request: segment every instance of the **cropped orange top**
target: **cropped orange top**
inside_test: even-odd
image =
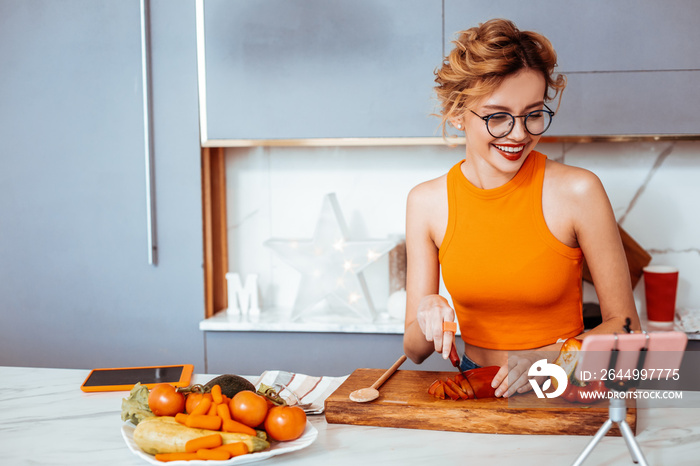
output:
[[[480,189],[471,184],[461,172],[461,161],[448,172],[447,183],[449,215],[446,232],[439,254],[444,283],[452,298],[463,340],[469,344],[490,349],[509,350],[529,349],[554,343],[560,338],[568,338],[583,332],[582,305],[582,253],[580,248],[572,248],[559,241],[548,229],[542,211],[542,193],[546,156],[533,150],[516,175],[504,185],[494,189]]]

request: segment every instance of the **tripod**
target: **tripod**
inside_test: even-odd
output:
[[[633,461],[643,466],[649,466],[626,419],[627,407],[623,396],[613,396],[609,402],[609,417],[600,428],[576,460],[573,466],[580,466],[600,441],[616,423],[625,441]],[[605,380],[605,385],[609,390],[613,390],[618,393],[624,393],[631,388],[636,388],[639,384],[639,380],[630,379],[624,380],[616,380],[609,378]],[[645,346],[640,349],[636,367],[638,372],[644,367],[650,338],[647,333],[643,331],[645,338]],[[611,350],[608,367],[614,372],[620,352],[618,348],[618,336],[614,333],[614,346]]]
[[[607,433],[612,428],[614,423],[617,424],[626,443],[633,461],[643,466],[649,466],[639,446],[629,425],[625,420],[627,411],[627,407],[623,398],[614,397],[610,399],[609,413],[609,417],[596,433],[593,438],[585,448],[575,462],[573,466],[579,466],[582,464],[598,443]]]

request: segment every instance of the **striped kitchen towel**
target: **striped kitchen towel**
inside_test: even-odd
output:
[[[308,413],[319,414],[323,412],[325,399],[329,396],[346,380],[348,376],[336,377],[321,376],[321,377],[307,375],[276,370],[265,371],[254,384],[258,389],[262,383],[278,390],[280,395],[291,405],[295,404],[308,405],[305,409]]]

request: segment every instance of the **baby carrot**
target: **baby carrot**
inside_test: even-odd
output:
[[[234,420],[223,420],[222,430],[225,432],[238,433],[242,433],[254,436],[256,435],[256,431],[252,428]]]
[[[222,423],[222,419],[217,416],[201,415],[192,414],[187,417],[186,426],[191,427],[212,430],[220,430]]]
[[[229,408],[230,407],[226,404],[221,404],[217,406],[217,415],[222,418],[223,421],[230,420],[232,419],[231,416]]]
[[[214,402],[219,404],[223,402],[222,393],[220,385],[217,384],[212,387],[211,391],[212,397]]]
[[[184,461],[195,460],[199,459],[196,453],[189,453],[182,452],[178,453],[160,453],[155,455],[155,459],[159,461],[165,462],[174,461]]]
[[[227,451],[223,450],[209,449],[201,449],[196,452],[197,459],[210,460],[227,460],[231,458],[231,454]]]
[[[212,415],[217,415],[217,409],[218,403],[214,402],[212,402],[210,407],[207,413],[205,414]]]
[[[243,455],[249,453],[249,450],[247,446],[244,442],[236,442],[234,443],[226,444],[219,447],[215,448],[215,450],[224,450],[229,452],[232,457]]]
[[[200,415],[205,414],[209,411],[210,407],[211,407],[212,401],[211,399],[207,397],[203,397],[190,414],[193,415],[197,414]]]
[[[222,445],[222,438],[220,434],[212,434],[192,439],[186,442],[185,447],[185,452],[196,452],[201,449],[207,449],[214,448],[218,447]]]
[[[186,425],[186,421],[188,417],[188,414],[182,413],[177,413],[175,416],[175,420],[180,423],[184,425]]]

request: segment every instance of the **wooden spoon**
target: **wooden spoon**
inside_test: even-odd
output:
[[[406,356],[402,355],[373,385],[369,387],[356,390],[349,395],[350,400],[356,402],[367,402],[375,400],[379,395],[378,389],[406,360]]]

